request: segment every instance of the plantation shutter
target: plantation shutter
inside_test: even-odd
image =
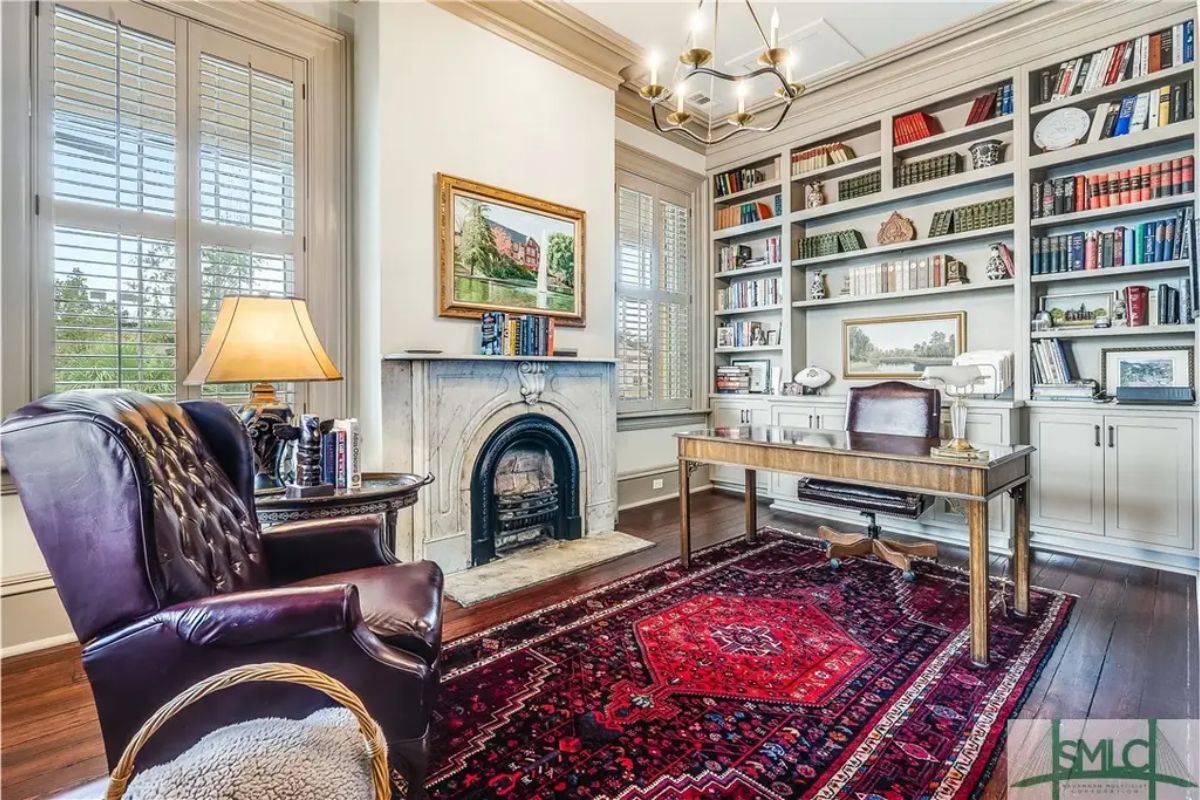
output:
[[[618,172],[617,201],[617,342],[619,407],[623,411],[648,411],[690,407],[693,378],[691,355],[691,294],[692,278],[690,212],[688,198],[682,193],[631,174]]]

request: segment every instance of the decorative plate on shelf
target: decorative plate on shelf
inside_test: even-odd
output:
[[[1090,116],[1082,109],[1070,107],[1056,110],[1045,116],[1036,126],[1033,138],[1035,144],[1045,152],[1065,149],[1083,140],[1087,134],[1090,126]]]

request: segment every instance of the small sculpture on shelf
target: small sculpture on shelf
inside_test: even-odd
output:
[[[821,270],[817,270],[812,274],[810,285],[809,300],[823,300],[827,298],[827,291],[825,283],[825,275]]]
[[[850,275],[848,273],[844,275],[843,284],[839,294],[844,297],[846,296],[850,296],[852,292],[851,281]]]
[[[995,166],[1001,163],[1001,155],[1004,144],[1000,139],[989,139],[972,144],[968,149],[972,159],[972,165],[974,169],[981,169]]]
[[[1000,243],[990,245],[990,254],[986,266],[986,276],[990,281],[1005,280],[1012,277],[1001,249],[1006,246]]]
[[[881,225],[877,237],[877,244],[886,245],[916,240],[916,230],[912,221],[897,212],[893,212]]]
[[[280,424],[275,426],[274,435],[281,441],[297,440],[295,482],[287,485],[286,496],[290,498],[327,496],[334,494],[335,488],[331,483],[322,482],[321,467],[321,438],[330,432],[334,423],[332,419],[322,421],[317,415],[301,415],[297,426]]]
[[[824,195],[822,183],[818,179],[805,184],[805,207],[809,209],[817,208],[822,206],[826,203]]]
[[[1111,326],[1116,327],[1124,327],[1127,323],[1127,312],[1126,301],[1119,293],[1113,309],[1113,314]]]
[[[1039,311],[1034,314],[1031,321],[1031,332],[1043,332],[1048,330],[1052,327],[1052,323],[1049,312],[1044,311]]]
[[[966,272],[966,266],[963,262],[948,256],[946,266],[946,285],[960,285],[969,283]]]

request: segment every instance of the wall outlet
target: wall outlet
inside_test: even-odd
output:
[[[652,480],[652,489],[657,490],[662,489],[664,485],[664,481],[662,478],[658,478]]]

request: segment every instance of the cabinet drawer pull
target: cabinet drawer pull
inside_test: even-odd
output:
[[[808,428],[812,429],[813,425],[813,415],[809,413],[808,418]]]
[[[1110,425],[1107,426],[1108,436],[1108,448],[1115,448],[1114,439],[1114,426]]]
[[[822,425],[821,420],[821,415],[818,414],[816,417],[816,427],[817,429],[821,429]]]
[[[1097,448],[1101,446],[1101,426],[1097,423],[1094,427],[1094,444]]]

